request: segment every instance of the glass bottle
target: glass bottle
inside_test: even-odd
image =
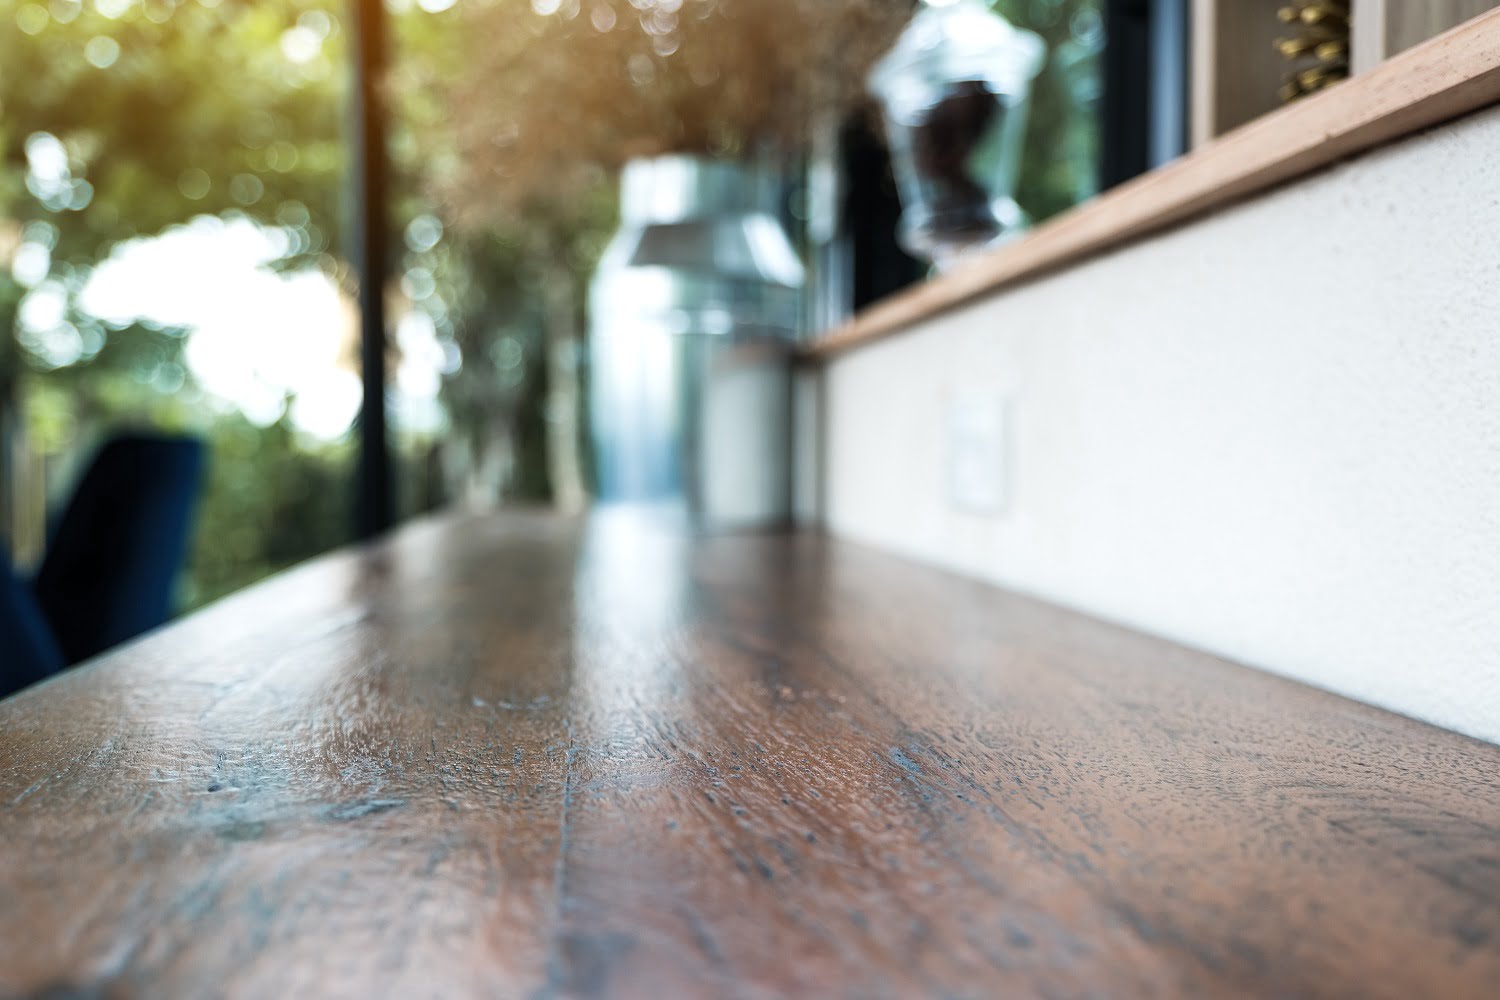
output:
[[[893,49],[876,65],[869,79],[870,90],[881,100],[903,210],[899,239],[908,251],[946,269],[959,255],[1003,241],[1025,228],[1026,218],[1013,196],[1020,163],[1031,83],[1042,65],[1045,47],[1039,36],[1015,28],[980,0],[926,0]]]

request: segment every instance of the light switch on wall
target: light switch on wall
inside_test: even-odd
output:
[[[947,469],[949,502],[957,510],[977,514],[993,515],[1001,513],[1005,507],[1009,458],[1008,453],[1008,401],[998,393],[975,393],[958,396],[950,402],[948,416]]]

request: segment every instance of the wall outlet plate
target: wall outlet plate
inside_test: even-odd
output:
[[[947,471],[947,489],[950,505],[957,510],[973,514],[994,515],[1001,513],[1005,508],[1009,465],[1008,444],[1008,401],[1000,393],[974,393],[958,396],[951,400],[948,410]]]

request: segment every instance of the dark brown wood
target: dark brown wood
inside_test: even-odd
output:
[[[1500,749],[928,568],[811,535],[697,538],[616,513],[581,521],[517,514],[431,521],[281,576],[109,657],[0,705],[0,994],[172,996],[994,996],[1495,997],[1500,981]]]

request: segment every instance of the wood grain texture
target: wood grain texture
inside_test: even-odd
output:
[[[1165,229],[1352,156],[1500,101],[1500,10],[1494,10],[1400,54],[1367,73],[1277,110],[1218,138],[1174,162],[1120,186],[1044,224],[1014,242],[980,256],[949,273],[877,304],[805,349],[809,360],[825,359],[893,333],[939,313]]]
[[[808,535],[695,538],[620,513],[578,522],[531,514],[425,522],[374,548],[324,559],[230,599],[106,659],[0,704],[0,994],[48,996],[598,996],[1493,997],[1500,980],[1500,749],[888,556]]]

